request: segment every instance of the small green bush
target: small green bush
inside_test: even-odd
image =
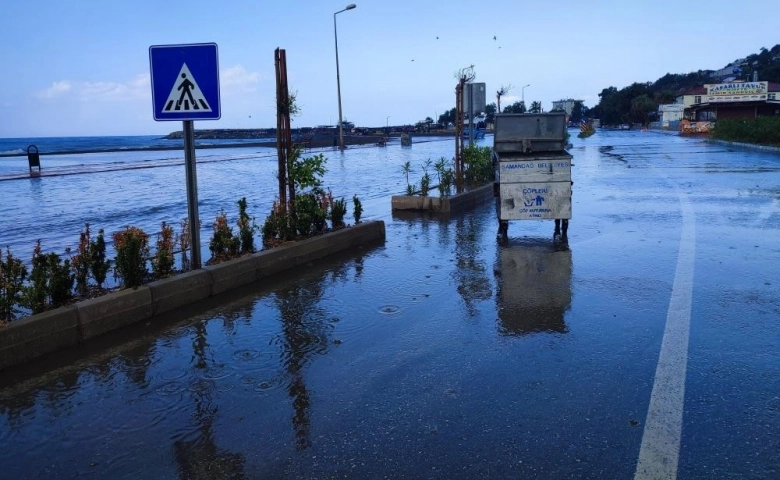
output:
[[[323,231],[326,224],[327,212],[322,206],[317,195],[313,193],[306,193],[297,196],[294,204],[296,219],[296,230],[298,234],[304,238]]]
[[[357,195],[353,195],[353,207],[354,205],[353,214],[355,220],[355,224],[359,224],[360,222],[363,210],[362,204]]]
[[[343,198],[332,201],[334,202],[331,205],[330,216],[333,228],[336,229],[341,228],[345,226],[344,218],[346,214],[347,210],[346,202],[344,198]]]
[[[155,278],[161,279],[173,275],[175,262],[174,255],[175,236],[173,227],[163,221],[161,225],[161,231],[157,234],[156,247],[156,251],[152,261],[152,267]]]
[[[287,212],[282,204],[276,199],[273,204],[270,213],[261,227],[262,240],[264,245],[271,246],[276,242],[292,240],[295,236],[295,232],[291,215]]]
[[[98,288],[101,288],[106,279],[110,266],[110,262],[106,258],[106,247],[103,229],[99,229],[98,234],[95,240],[89,242],[89,269],[96,283]]]
[[[239,211],[239,216],[237,224],[239,228],[240,250],[241,253],[251,253],[255,251],[254,240],[254,232],[256,228],[254,223],[254,219],[250,218],[246,211],[247,209],[247,202],[245,197],[243,197],[238,201]]]
[[[27,268],[20,259],[14,257],[11,252],[10,248],[6,247],[5,259],[3,253],[0,249],[0,325],[4,322],[8,322],[14,319],[17,310],[16,306],[21,304],[23,300],[24,282],[27,276]]]
[[[80,295],[85,295],[88,289],[90,258],[89,246],[90,242],[90,230],[87,222],[84,229],[80,234],[80,239],[77,253],[71,257],[71,265],[75,277],[76,289]]]
[[[465,180],[468,185],[475,186],[480,186],[486,184],[494,179],[494,171],[491,159],[491,147],[480,147],[473,144],[464,147],[462,154],[463,158]]]
[[[113,233],[114,247],[116,251],[115,266],[115,276],[119,278],[125,288],[133,288],[141,285],[148,275],[148,270],[146,264],[149,255],[148,234],[139,228],[130,226],[123,231]]]
[[[221,262],[236,257],[240,249],[240,238],[234,237],[232,229],[229,225],[226,213],[222,209],[213,224],[213,232],[209,244],[209,248],[212,256],[208,262],[210,264]]]
[[[70,260],[63,260],[55,253],[43,254],[40,240],[38,240],[34,249],[32,261],[32,269],[30,277],[31,283],[25,287],[23,303],[35,314],[64,305],[72,298],[72,292],[75,275],[71,273]]]
[[[718,120],[711,134],[713,138],[728,141],[780,146],[780,116],[773,116],[771,117],[764,116],[751,119],[738,119]]]

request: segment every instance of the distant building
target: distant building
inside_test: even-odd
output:
[[[671,104],[659,105],[658,112],[661,124],[661,128],[675,130],[679,127],[679,122],[683,119],[684,109],[683,103],[675,103]]]
[[[562,99],[564,100],[552,101],[553,106],[552,111],[565,111],[567,116],[571,115],[576,103],[583,103],[583,100],[567,99]]]
[[[703,121],[713,122],[720,119],[753,118],[760,116],[767,116],[780,115],[780,83],[764,82],[738,82],[714,84],[708,84],[691,89],[676,100],[683,105],[684,118],[694,122]]]

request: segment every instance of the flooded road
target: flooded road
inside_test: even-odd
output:
[[[684,479],[780,478],[780,155],[730,150],[720,145],[655,133],[601,131],[586,140],[574,139],[573,206],[568,252],[552,249],[553,222],[510,221],[507,244],[497,243],[495,207],[489,203],[459,216],[391,215],[389,195],[403,191],[405,184],[377,185],[369,199],[370,217],[386,221],[387,242],[333,257],[212,300],[152,324],[137,325],[87,345],[0,375],[0,463],[7,478],[432,478],[436,479],[511,478],[652,478],[662,473]],[[373,168],[357,151],[348,152],[331,178]],[[387,153],[389,159],[419,154],[412,164],[439,153],[430,144]]]

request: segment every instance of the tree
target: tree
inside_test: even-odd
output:
[[[504,109],[502,113],[524,113],[527,111],[524,102],[520,101],[518,101],[513,103],[513,104],[506,107]]]
[[[509,93],[509,92],[513,87],[511,84],[506,86],[501,86],[499,90],[496,92],[497,104],[497,110],[495,110],[501,112],[501,97]]]
[[[585,107],[582,101],[575,101],[571,114],[570,118],[570,122],[575,124],[579,124],[585,116],[585,111],[587,107]]]
[[[647,126],[649,122],[649,118],[651,114],[657,111],[657,104],[647,94],[643,94],[636,97],[631,100],[631,120],[635,122],[640,123],[645,126]]]
[[[494,123],[495,117],[496,111],[497,113],[497,108],[495,103],[491,103],[486,105],[485,110],[486,120],[485,118],[486,123]]]
[[[669,104],[674,103],[676,99],[676,95],[670,90],[664,90],[656,93],[654,98],[657,104]]]
[[[541,113],[542,109],[542,107],[541,102],[537,101],[533,101],[531,105],[529,111],[531,113]]]
[[[457,114],[456,108],[452,108],[451,110],[447,111],[439,116],[438,123],[446,126],[450,123],[454,123],[456,118],[456,112]]]

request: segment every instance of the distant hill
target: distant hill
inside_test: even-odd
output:
[[[600,119],[602,125],[616,125],[624,123],[647,123],[653,120],[659,104],[673,103],[676,97],[697,86],[709,83],[720,83],[726,81],[753,80],[755,71],[759,81],[766,81],[780,83],[780,43],[769,49],[761,48],[759,52],[734,61],[717,70],[700,70],[684,74],[676,74],[668,73],[654,82],[636,83],[619,90],[615,87],[609,87],[601,90],[599,104],[589,111],[589,116]]]
[[[754,71],[758,72],[758,80],[780,83],[780,43],[770,49],[762,48],[759,52],[734,61],[717,70],[701,70],[685,74],[674,74],[668,73],[651,84],[651,90],[655,93],[667,91],[677,95],[694,87],[707,83],[716,83],[739,80],[752,81]]]

